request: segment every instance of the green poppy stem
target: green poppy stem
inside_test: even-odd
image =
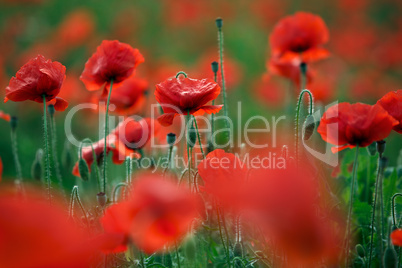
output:
[[[345,250],[346,266],[344,267],[349,267],[349,242],[350,240],[349,235],[350,237],[351,219],[353,207],[354,191],[354,190],[356,175],[356,173],[358,162],[359,145],[356,145],[356,150],[354,162],[353,167],[351,185],[350,201],[348,214],[347,221],[346,238],[345,236],[346,242]]]
[[[47,118],[46,107],[47,109],[46,102],[46,95],[44,94],[42,95],[43,99],[43,122],[44,132],[45,152],[45,174],[47,186],[47,193],[50,204],[52,203],[51,196],[51,187],[50,168],[49,154],[48,141],[48,133],[47,122]]]
[[[194,119],[195,126],[197,133],[197,135],[199,143],[200,148],[203,158],[204,159],[205,159],[205,155],[202,147],[202,144],[198,128],[197,122],[195,116],[193,116],[193,121]]]
[[[296,163],[298,163],[299,155],[299,139],[300,133],[299,127],[301,104],[303,99],[303,95],[306,93],[308,94],[310,99],[309,108],[309,115],[312,115],[314,110],[314,106],[313,97],[312,93],[308,90],[307,89],[303,89],[299,95],[296,111],[295,120],[295,153]]]
[[[21,181],[22,179],[22,170],[21,165],[18,154],[18,148],[17,137],[15,128],[12,127],[11,130],[11,134],[12,152],[13,156],[16,170],[16,173],[17,179]],[[16,120],[18,119],[13,119]]]
[[[111,95],[112,94],[113,80],[112,78],[110,82],[110,87],[107,100],[105,116],[105,133],[104,137],[105,141],[104,140],[104,144],[103,167],[103,192],[106,193],[106,182],[107,178],[106,174],[107,154],[107,139],[109,127],[108,126],[108,113]]]

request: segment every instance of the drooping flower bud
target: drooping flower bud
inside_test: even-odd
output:
[[[302,132],[303,140],[305,140],[306,141],[310,139],[314,131],[315,127],[315,120],[313,115],[308,115],[305,121],[304,120],[303,129],[303,134]]]
[[[384,253],[383,264],[384,266],[382,267],[392,268],[396,268],[398,263],[396,251],[392,245],[391,246],[387,246],[387,247]]]
[[[80,158],[78,162],[78,168],[80,176],[84,181],[88,181],[89,179],[89,168],[86,162],[83,158]]]
[[[216,24],[219,30],[220,29],[221,29],[223,25],[223,21],[222,18],[217,18],[216,20]]]
[[[364,258],[366,254],[364,249],[362,245],[361,244],[357,244],[355,247],[357,254],[362,258]]]
[[[379,140],[381,141],[377,141],[377,150],[380,155],[380,158],[384,152],[386,147],[386,143],[385,140]]]

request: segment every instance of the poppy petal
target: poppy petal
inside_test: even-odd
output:
[[[178,115],[175,113],[166,113],[162,115],[157,118],[158,122],[163,126],[168,126],[172,125],[175,115]]]
[[[65,111],[68,106],[68,102],[65,100],[59,97],[56,97],[55,100],[54,106],[56,111]]]

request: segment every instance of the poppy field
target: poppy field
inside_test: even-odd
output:
[[[54,268],[87,267],[117,268],[152,267],[275,267],[283,268],[338,267],[402,267],[402,2],[398,0],[279,1],[275,0],[131,0],[87,0],[0,0],[0,92],[4,100],[0,105],[0,268]]]

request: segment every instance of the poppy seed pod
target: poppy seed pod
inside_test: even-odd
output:
[[[167,136],[167,142],[171,148],[175,143],[176,141],[176,134],[172,133],[168,133]]]
[[[89,168],[86,162],[83,158],[80,158],[78,162],[78,168],[80,177],[85,181],[88,181],[89,179]]]
[[[303,129],[303,140],[309,140],[311,137],[314,131],[315,127],[315,120],[313,115],[308,115],[305,121],[304,120]]]
[[[361,244],[357,244],[355,247],[357,254],[362,258],[364,258],[366,254],[365,255],[365,251],[362,245]]]
[[[384,253],[383,263],[384,267],[391,268],[395,267],[396,268],[398,263],[397,256],[396,252],[392,245],[387,247]]]
[[[384,152],[386,147],[386,141],[384,140],[379,140],[381,141],[377,141],[377,150],[380,155],[381,157]]]
[[[36,155],[36,156],[31,168],[31,174],[32,178],[38,181],[40,181],[42,177],[42,163],[43,151],[42,149],[38,149]]]
[[[18,122],[18,118],[15,116],[11,116],[10,122],[11,130],[14,131],[16,130]]]
[[[106,205],[107,197],[105,193],[103,192],[99,192],[97,195],[97,201],[99,205],[99,206],[104,207]]]
[[[374,156],[376,155],[377,151],[376,146],[377,146],[375,142],[371,143],[367,148],[367,152],[368,150],[369,155]]]
[[[53,104],[49,104],[51,105],[48,105],[48,111],[51,117],[53,117],[55,113],[55,108]]]
[[[223,21],[222,18],[217,18],[216,20],[216,24],[219,30],[220,29],[221,29],[223,25]]]
[[[213,61],[211,64],[211,66],[213,73],[217,74],[216,73],[218,72],[219,68],[219,63],[217,61]]]
[[[196,142],[197,136],[196,131],[193,125],[194,124],[191,124],[188,130],[188,137],[187,142],[190,147],[193,148]]]

